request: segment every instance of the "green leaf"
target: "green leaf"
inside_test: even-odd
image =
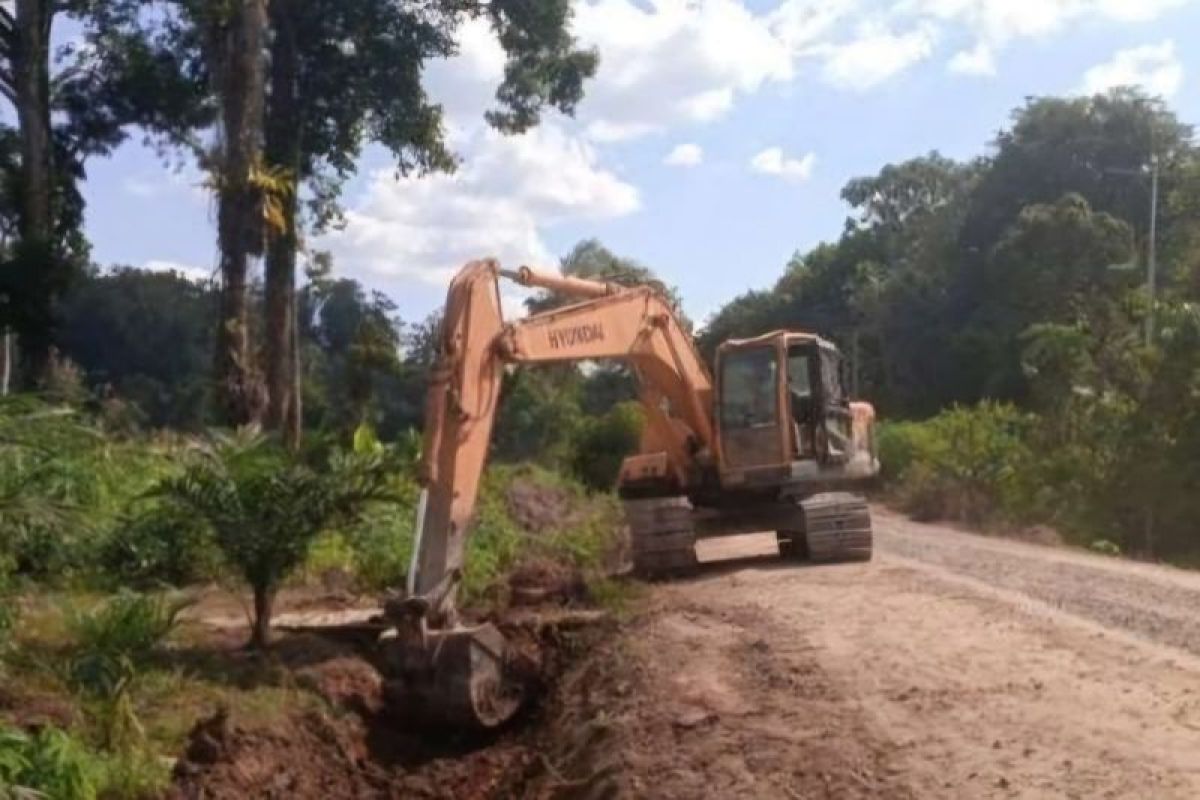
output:
[[[364,421],[356,429],[353,436],[353,449],[356,454],[365,455],[382,451],[382,445],[379,440],[373,427]]]

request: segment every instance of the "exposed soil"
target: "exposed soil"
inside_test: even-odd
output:
[[[535,534],[566,527],[579,519],[579,501],[568,491],[556,487],[544,485],[531,480],[514,479],[507,489],[505,499],[508,512],[521,528]]]
[[[525,611],[521,630],[544,647],[547,693],[528,717],[491,741],[454,741],[419,735],[375,713],[373,681],[351,657],[298,668],[331,705],[329,713],[298,716],[285,730],[243,731],[233,724],[211,763],[183,760],[176,792],[183,797],[725,798],[984,798],[1199,797],[1200,776],[1200,574],[922,525],[877,509],[875,561],[865,564],[812,567],[779,561],[772,535],[702,542],[701,559],[714,559],[696,579],[653,586],[635,618],[602,635],[569,634],[588,618],[566,611],[562,627],[544,610]]]
[[[176,765],[171,797],[178,798],[416,798],[483,798],[520,796],[527,778],[538,773],[542,707],[535,703],[525,715],[503,731],[485,736],[423,730],[392,714],[385,705],[381,677],[370,662],[370,637],[362,636],[362,625],[322,625],[319,632],[282,633],[269,658],[292,682],[326,700],[323,710],[292,713],[282,722],[245,724],[235,710],[221,709],[196,724]],[[535,691],[545,691],[572,660],[572,653],[584,652],[584,642],[611,636],[612,626],[605,626],[606,614],[546,607],[518,609],[500,619],[512,646],[525,654]]]
[[[283,727],[243,729],[220,714],[200,722],[193,731],[187,752],[177,763],[172,798],[327,798],[335,800],[358,798],[461,798],[505,796],[514,776],[519,777],[533,754],[520,744],[499,740],[486,747],[448,746],[436,750],[416,735],[406,736],[379,718],[365,719],[356,715],[313,712],[293,718]]]

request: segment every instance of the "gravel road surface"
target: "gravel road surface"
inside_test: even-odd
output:
[[[769,534],[701,542],[704,574],[692,580],[656,586],[649,597],[650,609],[625,637],[624,651],[634,683],[597,702],[619,727],[629,794],[658,797],[1200,798],[1200,574],[966,533],[948,527],[918,524],[880,508],[875,510],[876,557],[871,563],[820,567],[780,563]]]

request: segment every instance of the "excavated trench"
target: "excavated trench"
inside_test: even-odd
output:
[[[500,731],[483,734],[418,728],[385,705],[380,674],[373,665],[362,625],[290,633],[279,645],[286,651],[319,654],[292,672],[295,682],[323,698],[321,708],[298,712],[271,726],[242,724],[236,709],[220,709],[195,724],[176,764],[169,798],[204,798],[452,798],[558,797],[565,760],[554,742],[562,734],[555,722],[561,703],[562,679],[587,666],[597,644],[613,633],[608,617],[597,612],[556,609],[537,611],[525,609],[519,616],[498,620],[508,637],[524,650],[536,652],[538,668],[527,707]]]

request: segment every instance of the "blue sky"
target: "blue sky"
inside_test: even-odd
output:
[[[459,58],[432,66],[427,81],[431,94],[446,106],[452,144],[464,161],[456,174],[395,182],[385,154],[369,149],[346,193],[347,228],[309,244],[335,253],[337,271],[390,294],[405,319],[420,319],[441,303],[448,276],[468,257],[494,255],[509,263],[550,266],[580,238],[597,237],[618,254],[634,257],[680,288],[687,313],[700,320],[736,294],[772,284],[793,252],[837,236],[848,212],[838,195],[846,180],[934,149],[961,159],[980,154],[1025,96],[1075,93],[1134,83],[1166,97],[1186,122],[1200,122],[1200,0],[792,0],[578,0],[574,27],[581,41],[599,48],[602,66],[574,120],[551,114],[541,129],[510,139],[489,132],[481,121],[502,67],[502,55],[486,26],[464,28]],[[87,167],[87,227],[97,262],[210,273],[216,262],[212,205],[192,167],[169,168],[158,154],[135,141]]]

